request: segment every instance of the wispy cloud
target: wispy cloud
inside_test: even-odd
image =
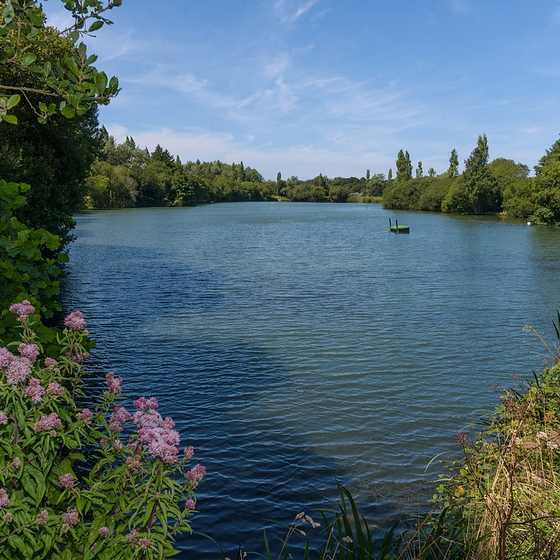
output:
[[[311,9],[319,0],[309,0],[304,3],[297,2],[294,6],[294,2],[287,0],[277,0],[275,4],[275,10],[282,22],[292,24]]]
[[[450,0],[450,4],[451,10],[455,12],[461,14],[467,14],[472,11],[472,7],[470,3],[466,0]]]

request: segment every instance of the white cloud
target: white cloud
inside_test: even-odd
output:
[[[311,9],[319,0],[309,0],[302,4],[298,3],[294,6],[293,2],[289,0],[277,0],[275,4],[275,10],[282,22],[292,24]]]

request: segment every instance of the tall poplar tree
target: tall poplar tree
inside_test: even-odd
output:
[[[451,154],[449,160],[449,167],[447,173],[449,178],[453,177],[458,176],[458,172],[459,162],[458,155],[456,149],[452,149]]]

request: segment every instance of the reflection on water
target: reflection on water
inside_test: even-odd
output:
[[[84,311],[98,344],[90,368],[113,369],[125,379],[125,391],[132,397],[152,395],[160,399],[162,415],[172,415],[187,444],[196,446],[196,461],[205,464],[209,473],[199,491],[200,510],[193,527],[213,536],[230,555],[241,541],[248,550],[262,549],[262,529],[270,518],[288,523],[300,511],[336,503],[335,478],[349,486],[372,522],[379,524],[406,510],[436,473],[424,469],[435,454],[455,452],[454,434],[496,403],[492,384],[509,385],[514,374],[527,377],[540,360],[526,348],[540,349],[522,330],[528,322],[546,332],[558,304],[560,231],[481,217],[460,217],[383,211],[378,205],[238,203],[192,208],[143,209],[100,212],[78,215],[77,240],[71,248],[70,277],[63,293],[66,307]],[[216,546],[200,537],[182,536],[184,558],[216,558]],[[388,232],[388,217],[411,225],[410,235],[395,235]]]

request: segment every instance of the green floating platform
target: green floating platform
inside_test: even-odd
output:
[[[396,219],[396,225],[393,226],[391,223],[391,219],[389,219],[389,228],[391,232],[398,233],[410,233],[410,226],[398,225],[398,221]]]

